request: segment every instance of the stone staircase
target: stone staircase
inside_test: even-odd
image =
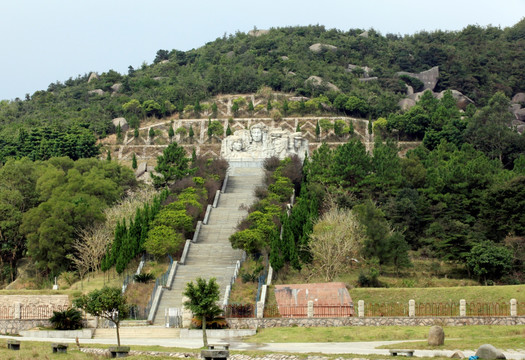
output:
[[[256,167],[234,167],[229,169],[229,176],[225,193],[221,193],[217,207],[213,208],[209,217],[208,224],[202,226],[201,231],[196,243],[191,244],[185,265],[178,265],[175,277],[170,290],[164,289],[153,323],[154,326],[161,326],[165,324],[165,312],[166,308],[182,308],[182,294],[187,283],[201,277],[207,279],[215,277],[220,288],[220,302],[222,303],[226,288],[234,273],[236,262],[242,258],[242,251],[233,249],[230,244],[229,237],[236,231],[236,227],[239,221],[247,215],[245,208],[251,205],[255,201],[254,190],[257,186],[263,185],[263,169]]]

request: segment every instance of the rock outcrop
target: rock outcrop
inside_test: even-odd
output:
[[[400,72],[396,73],[397,76],[406,75],[417,79],[424,83],[424,90],[434,90],[438,80],[439,76],[439,67],[437,66],[428,70],[418,73]]]
[[[512,97],[512,98],[511,102],[517,104],[525,104],[525,93],[521,92],[516,94]]]
[[[474,104],[474,101],[472,100],[468,97],[457,90],[451,90],[452,95],[455,100],[456,100],[456,104],[460,109],[465,110],[468,105],[470,104]],[[445,92],[446,91],[443,91],[438,94],[437,93],[437,98],[440,99],[444,96]]]
[[[89,83],[94,80],[99,79],[99,77],[97,73],[93,72],[92,72],[89,77],[88,79],[88,83]]]
[[[129,130],[129,126],[125,118],[121,117],[117,118],[113,118],[112,122],[115,127],[116,128],[119,124],[122,131],[127,131]]]
[[[326,86],[329,90],[334,91],[340,91],[338,87],[335,85],[329,82],[325,82],[321,77],[317,76],[310,76],[305,82],[305,84],[309,83],[316,87],[322,86]]]
[[[506,359],[505,355],[499,350],[492,345],[490,344],[485,344],[481,346],[480,346],[476,352],[475,355],[482,359],[492,360],[493,359]]]
[[[88,91],[88,94],[93,94],[100,95],[100,96],[104,95],[105,92],[101,89],[96,89],[94,90]]]
[[[398,106],[404,111],[408,110],[412,107],[416,105],[416,102],[412,99],[408,98],[404,98],[406,99],[403,99],[398,102]]]
[[[428,345],[431,346],[439,346],[444,345],[444,340],[445,336],[443,328],[440,326],[432,326],[429,331],[428,340]]]
[[[309,48],[309,50],[315,53],[319,53],[323,50],[336,51],[337,49],[337,47],[332,45],[319,43],[318,43],[311,45]]]
[[[258,37],[265,34],[269,33],[269,30],[263,30],[253,29],[248,32],[248,35],[256,37]]]

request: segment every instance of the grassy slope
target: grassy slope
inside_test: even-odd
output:
[[[428,335],[429,327],[419,326],[404,326],[370,327],[338,327],[324,328],[320,327],[310,328],[270,328],[260,329],[256,335],[244,340],[248,342],[260,343],[283,342],[340,342],[363,341],[410,340],[422,340],[421,343],[410,343],[403,346],[396,344],[389,348],[403,348],[430,349],[426,342]],[[444,346],[433,347],[439,349],[459,349],[463,350],[474,349],[485,343],[490,343],[497,347],[507,349],[525,349],[525,326],[488,326],[444,327],[446,341]]]

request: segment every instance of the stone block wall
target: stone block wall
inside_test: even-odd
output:
[[[18,320],[0,320],[0,334],[5,335],[12,335],[19,334],[20,331],[27,330],[37,327],[50,327],[51,323],[47,320],[22,320],[16,319]]]
[[[467,317],[371,317],[361,318],[357,317],[335,318],[228,318],[227,320],[231,329],[251,329],[277,327],[290,327],[294,326],[305,327],[327,327],[350,326],[431,326],[435,325],[446,326],[487,325],[525,325],[525,316],[491,317]]]

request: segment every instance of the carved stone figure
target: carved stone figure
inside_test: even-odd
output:
[[[262,124],[256,124],[249,129],[237,130],[233,135],[229,136],[222,142],[221,151],[221,156],[228,161],[260,161],[273,156],[283,159],[291,155],[298,155],[303,161],[308,151],[308,141],[302,137],[300,132],[291,133],[290,131],[279,128],[268,128]]]

